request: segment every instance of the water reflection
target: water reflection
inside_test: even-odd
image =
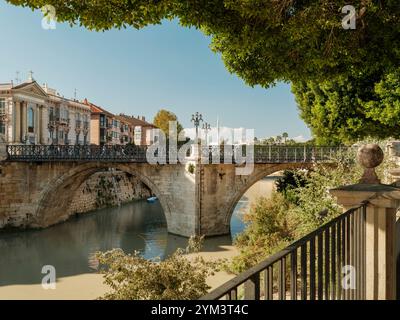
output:
[[[149,204],[144,201],[130,203],[117,208],[103,209],[74,218],[64,223],[42,230],[36,230],[0,233],[0,286],[19,284],[36,284],[41,283],[42,277],[41,270],[44,265],[53,265],[56,269],[58,278],[92,272],[97,263],[93,258],[93,253],[97,251],[105,251],[114,248],[121,248],[126,252],[140,251],[144,257],[150,259],[159,256],[163,258],[173,252],[179,247],[184,248],[187,244],[188,239],[168,234],[166,227],[166,223],[162,208],[158,203]],[[229,245],[233,242],[229,236],[210,239],[205,244],[205,250],[218,250],[218,246]],[[240,231],[233,221],[235,232]]]

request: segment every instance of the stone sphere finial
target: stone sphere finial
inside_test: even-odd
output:
[[[376,144],[367,144],[362,146],[358,149],[357,156],[358,161],[360,165],[364,167],[364,173],[359,183],[368,184],[379,184],[380,181],[376,174],[375,169],[378,166],[382,163],[384,158],[384,154],[381,148]]]

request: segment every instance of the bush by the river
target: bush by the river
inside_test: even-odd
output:
[[[356,148],[336,155],[332,164],[316,164],[311,170],[297,170],[285,173],[283,177],[277,181],[277,191],[273,191],[271,198],[260,198],[245,215],[247,226],[243,233],[238,236],[235,243],[241,253],[226,267],[232,272],[239,273],[255,265],[274,253],[284,248],[291,243],[319,227],[341,213],[343,209],[338,206],[335,198],[330,195],[329,190],[336,187],[357,183],[362,175],[362,169],[356,161]],[[394,166],[386,151],[384,163],[376,170],[383,183],[387,181],[387,171]],[[381,142],[381,147],[385,151],[386,142]]]
[[[101,299],[110,300],[195,300],[206,294],[210,288],[206,282],[207,277],[213,274],[220,263],[219,261],[211,262],[205,261],[202,257],[198,256],[190,258],[186,256],[189,253],[199,252],[203,238],[192,237],[189,241],[189,245],[185,250],[179,249],[164,260],[156,259],[150,260],[143,258],[139,252],[131,254],[126,254],[120,249],[116,249],[106,252],[99,252],[95,254],[100,266],[100,270],[104,275],[104,283],[110,287],[111,291],[104,295]]]

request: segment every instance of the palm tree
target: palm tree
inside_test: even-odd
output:
[[[282,136],[278,135],[278,137],[277,135],[275,139],[277,144],[281,144],[282,140]]]
[[[283,140],[284,138],[284,143],[286,144],[287,139],[289,136],[287,132],[285,132],[282,134]]]

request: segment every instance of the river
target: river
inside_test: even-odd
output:
[[[8,298],[2,295],[2,288],[12,286],[39,285],[44,275],[41,273],[43,265],[51,265],[55,267],[57,274],[57,278],[65,278],[94,273],[97,266],[93,254],[98,251],[105,251],[114,248],[120,248],[127,252],[139,251],[145,258],[150,259],[157,257],[164,258],[178,248],[185,248],[188,240],[182,237],[168,234],[166,227],[166,221],[161,207],[159,203],[150,204],[145,201],[135,201],[118,207],[102,209],[72,218],[65,222],[43,230],[6,231],[0,232],[0,299]],[[206,240],[204,246],[208,252],[214,252],[220,250],[227,250],[232,244],[232,239],[245,228],[242,218],[243,214],[257,197],[263,195],[268,195],[271,191],[274,178],[269,177],[252,187],[238,204],[231,221],[231,236],[214,237]]]

